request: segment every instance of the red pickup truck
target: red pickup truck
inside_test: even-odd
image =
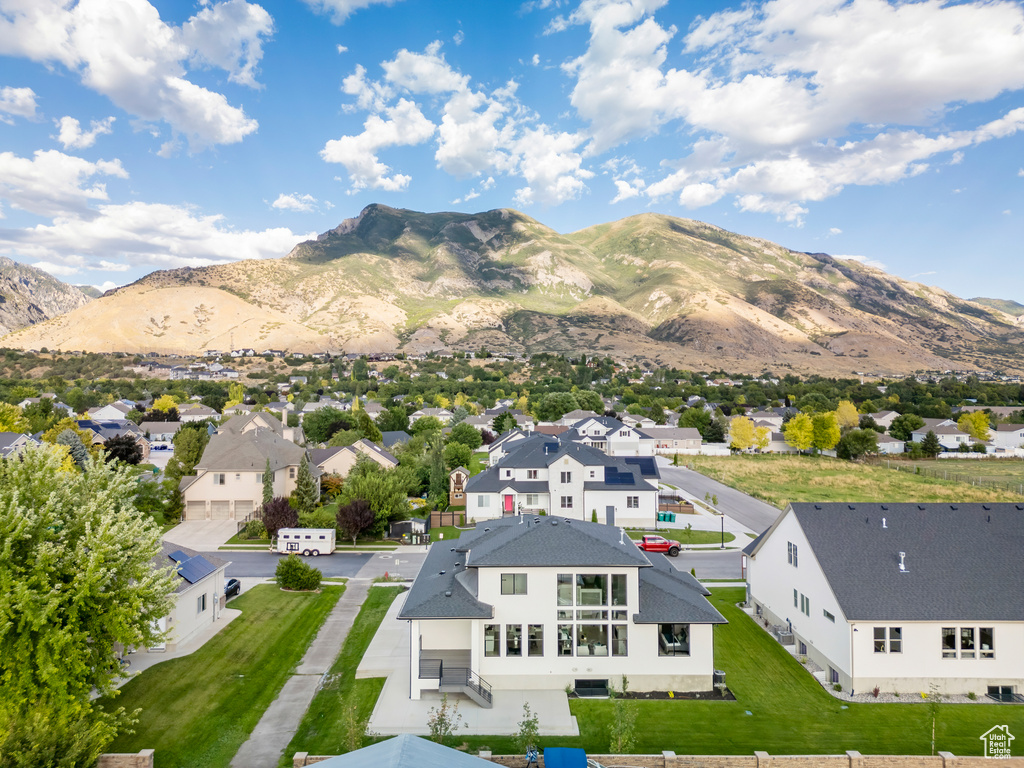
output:
[[[647,552],[662,552],[674,557],[679,554],[681,547],[679,541],[670,540],[658,535],[644,535],[637,543],[638,547]]]

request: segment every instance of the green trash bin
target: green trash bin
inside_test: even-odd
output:
[[[676,513],[667,513],[668,521],[674,523],[676,522]]]

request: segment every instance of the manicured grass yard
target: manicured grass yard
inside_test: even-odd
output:
[[[430,540],[433,542],[441,540],[441,536],[438,534],[443,534],[443,540],[459,539],[461,532],[459,528],[452,526],[438,526],[430,529]]]
[[[790,654],[733,605],[745,596],[742,588],[714,588],[711,600],[731,623],[715,628],[715,665],[726,672],[726,680],[737,701],[640,701],[635,753],[656,753],[672,749],[678,754],[750,754],[759,749],[774,754],[841,754],[846,750],[858,750],[864,754],[930,754],[931,714],[928,704],[850,704],[848,709],[821,688]],[[990,704],[939,705],[936,726],[936,749],[963,755],[981,755],[980,735],[996,724],[1007,724],[1011,733],[1024,732],[1024,706]],[[609,750],[608,730],[614,705],[611,701],[582,699],[569,702],[582,730],[579,738],[543,738],[541,746],[579,746],[597,754]],[[502,736],[465,737],[472,747],[488,746],[508,755],[512,741]],[[920,692],[906,692],[901,695],[920,699]]]
[[[341,653],[329,673],[328,681],[316,695],[297,732],[283,754],[281,766],[291,766],[292,757],[296,751],[329,755],[345,753],[345,724],[340,714],[353,703],[356,707],[359,719],[364,720],[370,716],[384,683],[384,678],[354,679],[357,667],[392,602],[404,589],[400,587],[372,587],[347,637]]]
[[[627,535],[634,540],[640,540],[644,534],[655,533],[666,538],[676,540],[685,546],[697,544],[719,544],[723,541],[721,531],[710,531],[692,530],[688,532],[684,529],[666,529],[662,528],[657,531],[636,530],[627,529]],[[727,543],[732,541],[736,538],[733,533],[726,532],[723,540]]]
[[[271,585],[259,585],[232,601],[229,606],[243,612],[195,653],[150,668],[124,686],[116,699],[103,701],[105,706],[141,710],[134,734],[121,735],[106,751],[110,752],[136,752],[147,747],[155,749],[156,767],[193,768],[226,768],[284,684],[344,590],[333,586],[320,593],[286,593]]]
[[[1020,502],[1020,495],[891,470],[884,467],[850,462],[826,457],[755,455],[741,455],[725,457],[688,456],[686,463],[697,471],[782,509],[792,502],[888,502],[901,501],[925,503],[934,502]]]

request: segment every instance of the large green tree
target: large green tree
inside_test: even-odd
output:
[[[351,415],[332,406],[326,406],[305,415],[302,425],[305,436],[311,443],[326,443],[334,434],[339,431],[352,429],[355,425],[355,420]]]
[[[316,480],[312,476],[307,455],[303,455],[298,469],[294,494],[298,513],[311,513],[316,506],[318,497]]]
[[[122,647],[153,645],[158,639],[156,621],[167,614],[173,586],[169,569],[156,569],[151,561],[160,550],[160,528],[134,508],[135,482],[130,468],[89,458],[85,472],[66,471],[63,450],[53,445],[27,448],[17,459],[0,461],[0,690],[0,753],[5,765],[90,766],[119,729],[132,720],[124,711],[104,712],[91,705],[90,692],[115,695],[114,683],[121,671],[118,659]]]
[[[894,419],[889,428],[889,434],[894,438],[906,442],[910,441],[912,437],[912,433],[924,426],[924,419],[916,414],[909,413],[900,415]]]
[[[482,443],[482,437],[480,432],[470,424],[462,423],[457,423],[451,430],[448,436],[448,443],[460,443],[468,447],[471,451],[479,448]]]

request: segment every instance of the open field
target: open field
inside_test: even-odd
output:
[[[782,509],[792,502],[917,502],[921,503],[1020,502],[1022,496],[1006,491],[999,491],[887,469],[883,466],[855,463],[826,457],[741,455],[725,457],[687,456],[687,465],[708,476]]]
[[[122,735],[108,748],[108,752],[135,752],[145,748],[155,748],[156,768],[226,768],[288,678],[345,588],[332,587],[320,593],[286,593],[271,585],[256,586],[229,604],[243,613],[193,654],[161,663],[127,683],[116,698],[102,701],[103,706],[141,711],[135,733]]]
[[[355,679],[355,673],[360,661],[392,602],[403,591],[402,587],[373,587],[370,591],[323,686],[316,694],[295,735],[283,754],[282,765],[291,766],[291,756],[298,751],[305,751],[311,754],[338,754],[347,751],[345,745],[347,730],[343,711],[354,705],[359,721],[369,718],[384,683],[384,678]]]
[[[942,459],[940,460],[911,460],[897,462],[901,465],[906,465],[937,473],[943,473],[975,478],[982,481],[1013,484],[1024,484],[1024,459],[980,459],[976,460],[960,459]],[[884,458],[880,463],[885,466]]]
[[[743,588],[713,588],[711,601],[730,623],[715,629],[715,665],[726,671],[726,680],[737,701],[692,700],[638,701],[639,713],[634,752],[650,754],[672,749],[678,754],[753,754],[756,749],[775,754],[841,754],[846,750],[858,750],[864,754],[929,754],[931,750],[931,707],[925,703],[844,705],[821,688],[796,660],[733,604],[745,598]],[[981,755],[982,743],[978,737],[994,725],[1006,723],[1011,732],[1024,731],[1024,707],[990,704],[939,704],[936,719],[936,749],[960,755]],[[608,751],[613,701],[582,699],[569,702],[582,734],[575,738],[543,738],[540,746],[577,746],[596,753]],[[498,753],[513,754],[510,737],[475,736],[460,738],[476,749],[487,745]],[[920,701],[920,692],[905,692],[904,697]]]

